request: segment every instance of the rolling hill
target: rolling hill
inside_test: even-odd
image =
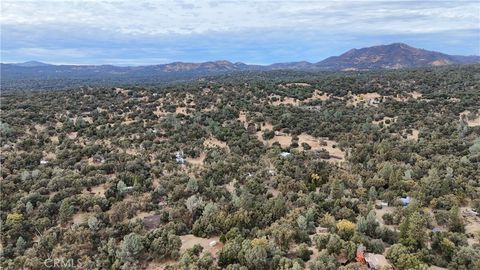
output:
[[[277,63],[269,65],[251,65],[239,62],[233,63],[225,60],[196,63],[176,62],[165,64],[129,67],[124,67],[109,65],[52,65],[35,61],[12,64],[1,64],[1,73],[3,89],[12,89],[20,87],[25,90],[30,89],[46,89],[45,85],[62,85],[62,81],[69,81],[71,85],[87,85],[93,82],[96,84],[117,83],[136,81],[149,81],[162,82],[183,79],[188,79],[200,76],[223,74],[232,72],[253,71],[288,70],[307,71],[343,71],[411,68],[480,63],[480,56],[456,56],[412,47],[402,43],[395,43],[388,45],[382,45],[359,49],[352,49],[339,56],[333,56],[316,63],[312,63],[305,61],[282,63]]]

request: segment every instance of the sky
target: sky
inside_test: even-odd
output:
[[[168,63],[177,61],[196,62],[223,60],[253,64],[268,64],[281,62],[304,61],[317,62],[333,55],[338,55],[350,49],[397,42],[403,42],[415,47],[458,55],[480,55],[480,1],[449,1],[436,0],[412,1],[339,1],[249,1],[200,1],[88,0],[2,0],[0,21],[1,27],[1,62],[21,62],[33,60],[56,64],[88,64],[145,65]]]

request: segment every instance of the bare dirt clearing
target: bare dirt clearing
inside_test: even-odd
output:
[[[206,153],[202,152],[199,156],[200,157],[194,158],[188,157],[186,158],[187,162],[193,165],[199,166],[203,166],[204,159],[206,158]]]
[[[204,147],[209,148],[213,148],[217,147],[222,148],[226,148],[228,147],[226,143],[219,140],[213,137],[210,137],[203,142]]]
[[[88,190],[88,188],[83,191],[86,193],[91,193],[98,196],[105,196],[105,193],[108,188],[106,185],[107,184],[101,184],[99,185],[90,187],[90,190]]]
[[[182,244],[180,251],[182,253],[189,249],[198,244],[204,248],[203,252],[209,252],[213,255],[212,256],[216,257],[216,254],[222,249],[223,245],[219,240],[219,237],[203,238],[195,236],[191,234],[181,236],[180,237]]]
[[[381,101],[383,97],[379,94],[374,92],[370,92],[372,93],[368,93],[356,95],[349,95],[350,99],[347,102],[347,104],[355,106],[355,107],[359,105],[359,104],[363,104],[367,106],[377,106],[377,104]]]
[[[478,113],[474,113],[468,110],[461,113],[460,114],[460,119],[464,121],[469,127],[475,127],[480,126],[480,114]]]
[[[383,119],[375,121],[374,119],[372,122],[372,124],[378,125],[383,124],[385,126],[389,126],[397,121],[397,117],[384,117]]]
[[[325,101],[330,99],[331,95],[332,94],[325,93],[318,90],[315,90],[313,94],[312,93],[312,97],[307,99],[303,101],[304,103],[317,100]]]
[[[74,214],[72,218],[73,222],[73,224],[78,225],[85,223],[92,214],[87,212],[80,212],[75,214]]]
[[[281,97],[277,95],[273,95],[275,96],[271,96],[270,101],[271,104],[275,106],[284,105],[289,105],[298,106],[299,104],[299,100],[291,97]]]

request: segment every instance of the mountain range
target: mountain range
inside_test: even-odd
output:
[[[438,52],[415,48],[403,43],[394,43],[387,45],[382,45],[358,49],[352,49],[338,56],[333,56],[316,63],[311,63],[306,61],[283,63],[277,63],[269,65],[251,65],[239,62],[233,63],[225,60],[196,63],[177,62],[156,65],[123,67],[110,65],[53,65],[35,61],[12,64],[1,64],[2,83],[12,85],[17,81],[54,80],[73,79],[78,81],[93,80],[109,80],[121,77],[128,77],[132,79],[152,78],[159,79],[179,79],[195,76],[211,75],[239,71],[299,70],[314,71],[358,71],[382,69],[393,69],[427,67],[460,64],[469,64],[480,63],[480,56],[464,56],[450,55]]]

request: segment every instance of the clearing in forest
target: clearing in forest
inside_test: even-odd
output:
[[[186,158],[187,162],[187,163],[198,166],[203,166],[204,159],[206,158],[206,153],[204,152],[202,152],[198,157],[194,158],[188,157]]]
[[[217,139],[213,137],[208,137],[203,143],[204,147],[209,148],[213,148],[217,147],[222,148],[226,148],[228,147],[226,143]]]
[[[385,117],[380,120],[375,121],[374,119],[372,122],[372,124],[378,125],[383,124],[385,126],[389,126],[397,121],[398,117]]]
[[[289,105],[298,106],[299,104],[299,100],[295,98],[289,97],[283,97],[276,95],[272,95],[270,98],[270,103],[275,106],[284,105]]]
[[[213,255],[212,256],[216,257],[216,254],[222,249],[223,245],[219,240],[219,237],[203,238],[195,236],[191,234],[181,236],[180,237],[182,244],[181,248],[180,249],[180,253],[184,253],[186,250],[191,248],[198,244],[199,245],[203,247],[203,252],[209,252]]]
[[[467,125],[467,126],[472,127],[480,126],[480,114],[478,113],[474,113],[470,111],[467,110],[461,113],[460,114],[460,119],[464,121]]]

